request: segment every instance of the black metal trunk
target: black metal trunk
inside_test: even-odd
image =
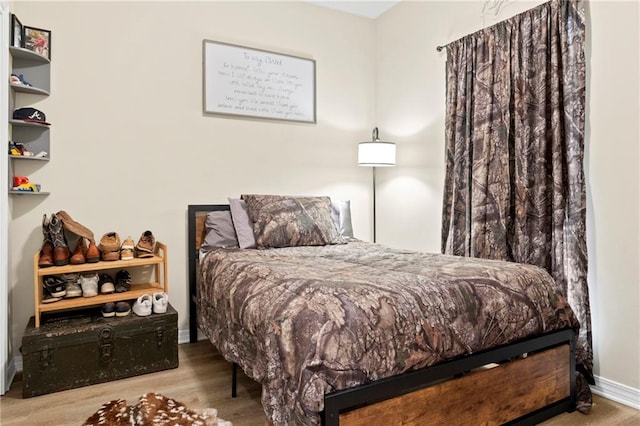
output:
[[[132,313],[125,317],[103,318],[97,310],[77,312],[49,320],[36,329],[34,317],[31,317],[22,339],[23,371],[23,397],[26,398],[79,387],[178,367],[177,330],[177,312],[169,305],[166,313],[140,317]]]

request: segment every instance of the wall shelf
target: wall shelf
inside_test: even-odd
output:
[[[10,46],[9,50],[11,55],[15,59],[19,59],[33,62],[43,64],[48,64],[51,62],[48,58],[34,52],[28,49],[19,47]]]
[[[47,196],[51,193],[48,192],[42,191],[37,192],[27,191],[9,190],[9,194],[15,195],[36,196]]]
[[[12,195],[29,196],[47,196],[50,192],[30,192],[13,190],[12,176],[28,175],[35,165],[47,164],[51,156],[50,134],[49,125],[21,120],[13,119],[13,111],[17,108],[30,105],[33,101],[29,96],[49,97],[51,89],[51,61],[46,57],[27,49],[10,46],[9,51],[11,59],[11,72],[29,85],[8,82],[7,87],[10,93],[9,100],[9,109],[10,117],[8,121],[10,130],[9,140],[23,145],[24,149],[35,154],[46,151],[47,157],[33,157],[9,155],[8,173],[9,177],[8,193]],[[6,145],[3,149],[7,149]]]
[[[51,126],[39,123],[20,120],[10,119],[9,122],[12,126],[19,127],[39,128],[44,129],[49,129],[50,127]]]
[[[17,160],[38,161],[49,161],[49,157],[35,157],[31,156],[15,155],[9,155],[9,158],[13,160]]]
[[[10,86],[14,91],[18,92],[48,96],[51,94],[47,91],[33,86],[27,86],[19,84],[11,84]]]

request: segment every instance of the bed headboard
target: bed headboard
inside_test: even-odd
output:
[[[197,271],[199,260],[199,250],[204,240],[206,231],[205,222],[207,213],[214,211],[224,211],[230,209],[229,205],[188,205],[188,243],[187,241],[188,253],[189,285],[189,313],[190,343],[197,342],[196,302],[197,290]]]

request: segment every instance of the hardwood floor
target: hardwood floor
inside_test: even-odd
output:
[[[238,377],[238,396],[235,400],[230,397],[231,369],[229,365],[207,341],[201,341],[195,344],[179,345],[179,368],[140,376],[26,399],[22,399],[22,384],[19,378],[15,379],[8,393],[0,398],[0,422],[3,426],[18,425],[80,425],[105,402],[120,398],[125,399],[133,405],[141,395],[148,392],[156,392],[180,401],[192,409],[216,408],[221,418],[231,421],[234,426],[261,426],[266,424],[260,401],[260,386],[240,373]],[[546,425],[640,425],[640,411],[594,396],[594,406],[592,412],[586,416],[576,412],[562,414],[544,423]]]

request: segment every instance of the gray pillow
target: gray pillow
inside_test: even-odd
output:
[[[242,195],[242,199],[246,202],[249,217],[252,222],[257,248],[276,247],[312,246],[344,243],[332,218],[330,197],[292,197],[273,195],[251,195]]]
[[[350,208],[350,200],[331,200],[332,212],[332,216],[335,223],[339,231],[341,236],[353,238],[353,232]]]
[[[201,249],[204,252],[219,248],[225,248],[238,247],[238,241],[236,237],[236,232],[232,223],[230,211],[212,211],[207,214],[205,221],[205,226],[206,234]]]
[[[245,201],[237,198],[229,198],[231,216],[240,248],[244,249],[251,248],[256,248],[256,240],[254,234],[252,221],[249,218]]]

